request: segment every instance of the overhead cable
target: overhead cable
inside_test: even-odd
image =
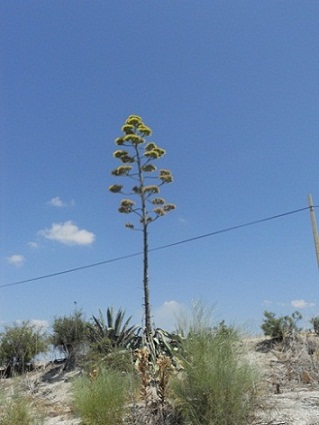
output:
[[[261,219],[238,225],[222,229],[201,235],[186,239],[161,246],[149,249],[149,252],[152,252],[169,248],[175,246],[192,242],[197,240],[240,229],[246,227],[262,223],[298,213],[309,209],[309,207],[305,207],[303,208],[294,210]],[[29,283],[54,277],[87,269],[96,267],[115,262],[142,255],[143,251],[130,254],[113,258],[98,262],[82,266],[36,277],[28,279],[5,284],[0,285],[0,289],[2,288],[15,286]],[[314,208],[318,208],[318,206],[314,206]]]

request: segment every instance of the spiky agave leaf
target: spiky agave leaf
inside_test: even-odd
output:
[[[100,309],[99,312],[99,317],[93,316],[93,323],[89,325],[89,338],[92,342],[97,343],[101,341],[102,339],[107,338],[111,341],[113,347],[126,348],[131,347],[136,347],[137,343],[136,339],[139,332],[139,327],[135,325],[129,327],[129,323],[131,320],[131,316],[123,323],[125,316],[125,312],[120,309],[114,315],[114,311],[113,307],[109,307],[106,312],[106,322]]]
[[[108,307],[107,310],[107,324],[108,328],[113,328],[113,307]]]
[[[119,331],[121,327],[124,315],[122,311],[120,310],[119,310],[116,317],[114,326],[114,330],[116,335],[119,335]]]

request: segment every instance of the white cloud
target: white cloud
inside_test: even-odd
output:
[[[33,249],[34,249],[38,248],[39,244],[36,242],[32,241],[28,243],[28,246]]]
[[[291,305],[292,307],[302,309],[315,307],[315,303],[309,302],[305,302],[307,301],[300,299],[302,300],[293,300],[291,301]]]
[[[185,309],[183,305],[174,300],[169,301],[165,301],[160,307],[154,309],[154,319],[156,326],[162,328],[166,330],[171,331],[175,330],[178,318],[182,315],[182,313]]]
[[[68,221],[63,223],[53,223],[51,227],[40,231],[39,234],[47,239],[56,241],[63,244],[68,245],[89,245],[93,243],[96,237],[95,234],[84,229],[79,229],[76,224],[71,221]]]
[[[30,319],[30,324],[34,326],[39,330],[43,330],[44,331],[50,327],[49,322],[46,320],[32,319],[31,321]]]
[[[50,326],[49,322],[46,320],[33,319],[29,320],[23,320],[19,319],[14,322],[14,323],[19,326],[23,324],[23,323],[27,323],[30,325],[35,327],[37,331],[43,332],[44,333]]]
[[[71,206],[73,206],[75,205],[75,201],[73,200],[69,203],[62,201],[60,197],[55,197],[48,201],[47,204],[55,207],[60,208]]]
[[[8,257],[7,258],[8,263],[16,267],[22,267],[25,261],[25,257],[22,255],[16,254],[14,254]]]
[[[60,208],[65,206],[65,204],[59,197],[55,197],[53,198],[49,201],[47,202],[48,204],[53,206],[56,207]]]
[[[268,308],[272,306],[273,307],[286,307],[290,304],[289,303],[278,301],[273,301],[268,299],[264,299],[262,302],[262,304],[263,306]]]

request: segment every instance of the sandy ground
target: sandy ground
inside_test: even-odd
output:
[[[319,339],[314,340],[318,347],[310,356],[305,341],[297,344],[295,348],[283,351],[281,347],[273,347],[262,344],[264,340],[255,338],[245,341],[244,348],[251,364],[256,366],[262,377],[261,383],[256,390],[257,396],[257,408],[253,425],[319,425]],[[72,395],[71,391],[72,381],[82,372],[76,371],[65,373],[58,367],[52,367],[40,372],[32,372],[22,379],[19,384],[26,392],[32,396],[37,404],[41,406],[45,415],[44,425],[80,425],[80,420],[76,418],[72,410]],[[9,391],[13,384],[13,379],[0,380],[0,391]]]
[[[308,350],[308,344],[304,338],[298,342],[294,342],[289,349],[284,349],[280,346],[268,347],[263,338],[256,340],[254,339],[248,342],[248,355],[252,364],[256,365],[262,377],[260,387],[257,392],[258,396],[258,405],[254,425],[319,425],[319,338],[313,338],[315,350],[310,356]]]

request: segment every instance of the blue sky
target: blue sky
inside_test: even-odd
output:
[[[124,229],[125,217],[116,212],[120,198],[108,192],[107,187],[115,181],[110,172],[118,164],[112,156],[120,129],[129,114],[138,114],[153,131],[153,140],[168,152],[159,165],[172,171],[175,182],[163,189],[163,197],[177,206],[177,210],[150,226],[150,247],[154,248],[252,221],[307,207],[307,194],[311,192],[315,205],[319,203],[318,168],[319,44],[319,3],[315,1],[300,2],[280,1],[126,1],[28,1],[2,0],[1,5],[1,207],[0,286],[140,252],[142,248],[141,234]],[[319,313],[319,279],[308,209],[284,217],[150,253],[150,287],[154,320],[158,326],[172,327],[174,313],[197,298],[215,307],[216,320],[235,322],[249,329],[258,329],[265,309],[284,315],[298,309],[308,318]],[[135,257],[20,285],[0,288],[0,323],[10,323],[15,320],[36,320],[52,323],[53,317],[72,313],[75,307],[82,309],[88,318],[111,305],[125,309],[139,323],[142,319],[142,257]]]

